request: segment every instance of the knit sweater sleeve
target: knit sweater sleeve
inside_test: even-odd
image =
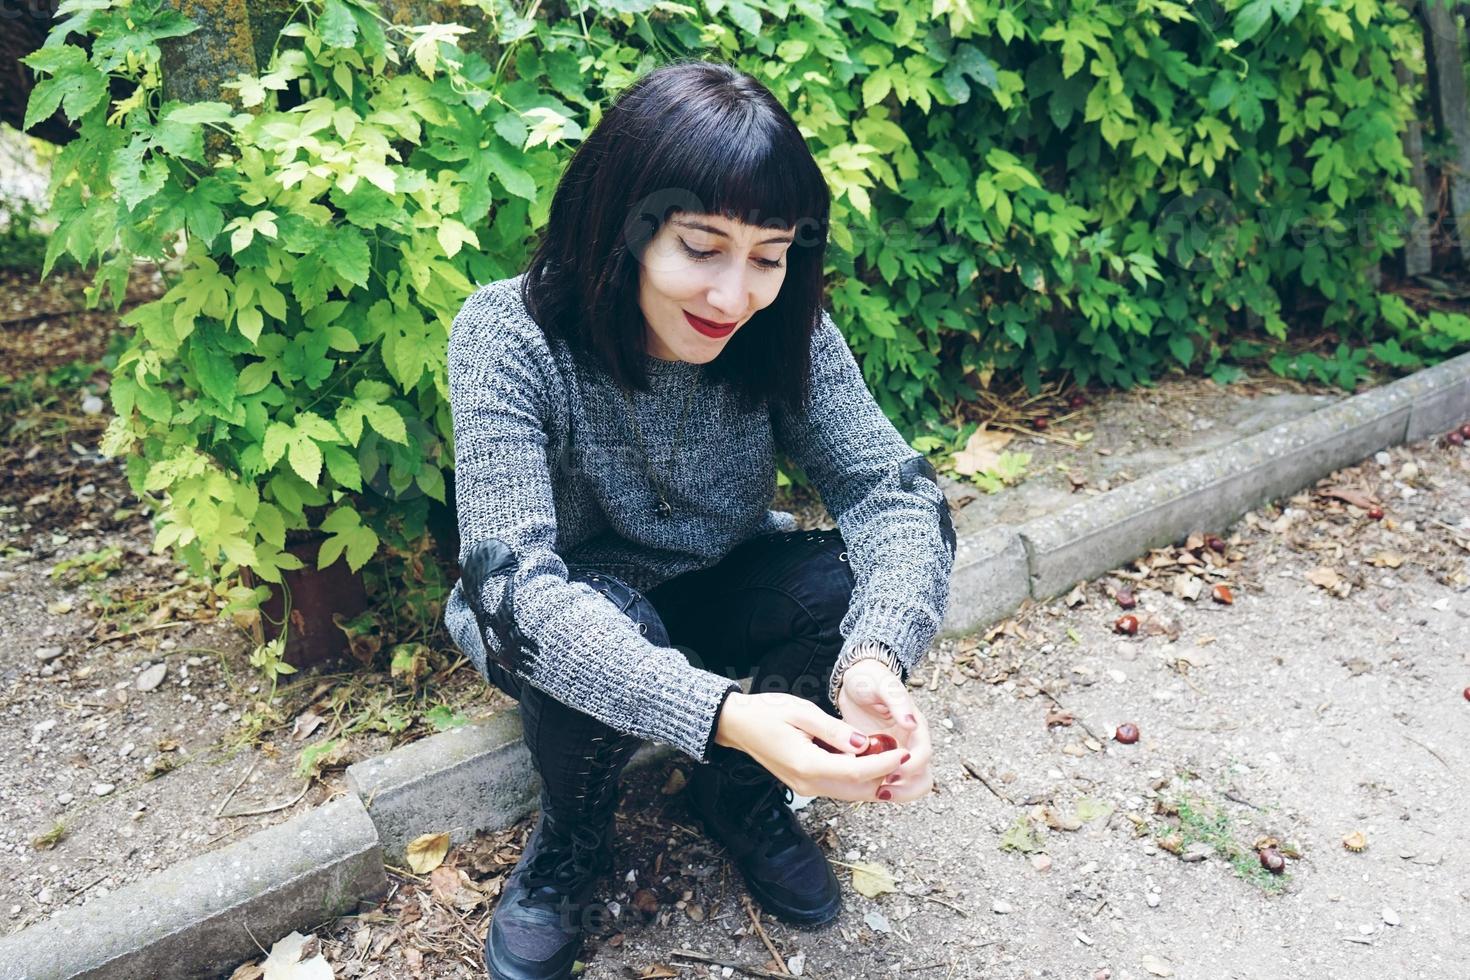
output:
[[[824,310],[812,344],[812,391],[801,413],[772,413],[779,446],[807,473],[842,533],[857,582],[851,603],[840,627],[846,651],[860,643],[874,640],[893,650],[906,674],[916,666],[943,622],[954,555],[954,532],[946,501],[929,461],[909,447],[874,399],[848,345],[829,314]]]
[[[447,356],[455,445],[455,483],[462,562],[475,544],[489,537],[501,539],[515,555],[514,571],[488,579],[483,597],[486,610],[498,610],[509,578],[513,621],[526,641],[514,662],[517,674],[537,688],[621,731],[673,745],[698,761],[705,759],[723,699],[738,686],[730,679],[693,667],[678,649],[652,645],[613,603],[585,583],[568,581],[566,565],[556,551],[557,524],[548,455],[548,424],[560,376],[539,327],[504,297],[485,287],[467,301],[453,322]],[[490,650],[494,637],[481,637]]]

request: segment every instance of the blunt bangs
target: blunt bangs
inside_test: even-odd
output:
[[[608,372],[625,389],[646,390],[646,324],[637,300],[642,251],[668,220],[677,215],[718,215],[750,226],[793,233],[785,278],[775,301],[751,317],[705,370],[716,380],[735,387],[748,411],[764,402],[795,411],[807,397],[810,379],[810,343],[825,297],[823,270],[831,192],[794,121],[765,86],[730,66],[707,62],[679,62],[649,72],[623,92],[574,154],[554,194],[546,227],[522,286],[526,305],[541,327]]]

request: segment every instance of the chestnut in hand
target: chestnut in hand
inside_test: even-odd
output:
[[[859,756],[869,756],[898,748],[898,741],[891,735],[886,733],[868,734],[868,741],[865,747],[856,754]],[[829,752],[836,753],[840,751],[824,741],[818,738],[813,742],[821,748]]]
[[[892,735],[885,733],[876,733],[868,736],[868,745],[857,754],[861,756],[868,756],[898,749],[898,742]]]

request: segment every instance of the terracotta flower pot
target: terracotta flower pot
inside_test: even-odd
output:
[[[333,623],[333,615],[339,613],[348,620],[367,609],[368,601],[361,572],[350,572],[344,557],[319,571],[316,566],[319,549],[326,536],[315,536],[296,543],[288,542],[287,551],[303,561],[303,569],[283,572],[284,587],[268,582],[269,595],[261,606],[263,631],[267,640],[275,639],[281,632],[280,624],[285,620],[287,637],[283,655],[286,662],[299,669],[346,655],[349,649],[346,634]],[[289,615],[285,612],[289,595]]]

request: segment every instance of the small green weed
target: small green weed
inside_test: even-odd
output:
[[[1164,826],[1155,828],[1155,835],[1160,847],[1178,854],[1197,842],[1207,844],[1216,855],[1231,865],[1237,876],[1272,894],[1281,893],[1290,877],[1289,873],[1274,875],[1262,868],[1257,851],[1237,841],[1238,833],[1229,814],[1205,798],[1194,795],[1181,795],[1163,804],[1162,808],[1168,819]]]
[[[122,550],[118,547],[112,546],[98,551],[88,552],[60,561],[50,569],[50,577],[69,585],[100,581],[122,568]]]

